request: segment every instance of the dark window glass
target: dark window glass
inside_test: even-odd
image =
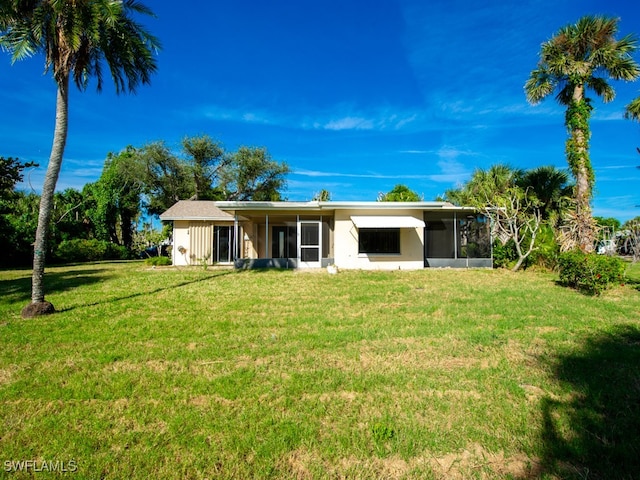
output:
[[[374,229],[376,228],[361,228],[359,231],[359,253],[366,254],[400,254],[400,229],[396,228]]]

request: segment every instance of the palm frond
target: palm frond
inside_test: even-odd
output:
[[[640,121],[640,96],[626,106],[625,113],[625,118],[637,121]]]

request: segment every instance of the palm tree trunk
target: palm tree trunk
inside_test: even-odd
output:
[[[574,196],[576,206],[577,234],[577,241],[580,248],[583,252],[593,252],[595,235],[590,202],[591,198],[593,181],[588,149],[588,126],[580,128],[580,125],[587,125],[589,120],[589,113],[581,108],[577,108],[574,114],[583,117],[571,119],[570,136],[567,147],[568,154],[573,158],[569,162],[576,181]],[[575,106],[584,105],[584,86],[580,84],[575,86],[572,99]],[[586,105],[587,110],[591,109]]]
[[[45,301],[44,280],[44,273],[47,249],[47,240],[53,204],[53,198],[63,158],[67,135],[68,123],[68,95],[69,77],[67,75],[58,81],[55,128],[53,142],[46,174],[44,180],[39,210],[38,222],[34,247],[31,305],[26,306],[22,313],[23,317],[32,316],[44,313],[52,313],[54,309],[52,305]]]

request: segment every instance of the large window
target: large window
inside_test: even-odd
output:
[[[400,228],[359,228],[359,245],[358,252],[361,254],[400,254]]]

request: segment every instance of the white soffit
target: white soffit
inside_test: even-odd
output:
[[[357,228],[424,228],[425,224],[424,221],[411,216],[351,216],[351,219]]]

